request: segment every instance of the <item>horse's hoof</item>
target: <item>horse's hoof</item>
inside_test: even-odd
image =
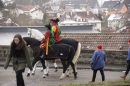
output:
[[[30,73],[28,73],[27,76],[28,78],[30,75]]]
[[[49,76],[48,72],[46,75]]]
[[[56,68],[55,72],[59,71],[57,70]]]
[[[75,76],[74,78],[76,81],[77,77],[77,76]]]
[[[66,75],[66,77],[69,77],[69,75]]]
[[[58,78],[61,80],[62,80],[62,78]]]
[[[35,75],[35,73],[32,73],[32,75]]]
[[[59,71],[58,70],[57,66],[56,68],[55,66],[55,72]]]
[[[43,78],[46,78],[45,74],[44,76],[43,74]]]

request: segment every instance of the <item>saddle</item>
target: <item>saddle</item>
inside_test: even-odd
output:
[[[70,51],[71,46],[70,46],[66,44],[55,44],[50,47],[48,47],[48,55],[46,55],[46,58],[50,59],[52,58],[59,59],[57,58],[62,59],[67,59],[68,57],[68,55]],[[44,52],[45,54],[45,51]]]

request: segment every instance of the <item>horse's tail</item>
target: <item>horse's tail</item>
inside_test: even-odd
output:
[[[74,56],[73,61],[74,64],[77,62],[81,51],[81,43],[79,41],[77,48],[77,49]]]

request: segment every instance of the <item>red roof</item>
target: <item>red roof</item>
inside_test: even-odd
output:
[[[34,7],[35,9],[35,6],[31,6],[30,5],[26,6],[20,6],[19,8],[25,11],[29,11],[33,9]]]

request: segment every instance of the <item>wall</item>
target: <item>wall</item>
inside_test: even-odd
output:
[[[128,47],[128,39],[130,39],[130,34],[128,33],[88,33],[90,34],[84,33],[62,33],[62,37],[65,38],[72,38],[78,41],[82,44],[82,50],[79,60],[79,62],[84,63],[89,63],[92,55],[94,51],[96,48],[97,44],[102,44],[103,48],[104,51],[105,49],[107,56],[107,64],[125,64],[126,62],[127,53]],[[8,55],[9,51],[9,46],[0,46],[0,61],[5,59]],[[30,52],[32,52],[31,49]]]
[[[107,55],[107,59],[106,64],[123,64],[121,65],[126,64],[127,51],[105,51]],[[89,65],[93,52],[95,51],[93,50],[82,50],[78,61],[80,63],[88,63]],[[9,46],[0,46],[0,61],[5,61],[5,60],[9,53]],[[31,58],[32,57],[32,53],[31,49],[29,49],[31,54]]]

